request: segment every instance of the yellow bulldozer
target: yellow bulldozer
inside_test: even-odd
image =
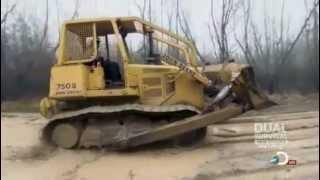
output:
[[[261,108],[273,104],[256,87],[252,68],[247,65],[237,64],[233,61],[215,65],[201,66],[193,43],[167,30],[136,17],[109,17],[107,18],[83,19],[66,21],[62,26],[59,47],[56,54],[57,62],[51,70],[49,96],[42,99],[40,103],[40,113],[46,118],[48,122],[42,131],[42,139],[47,143],[64,148],[78,148],[101,147],[107,146],[121,149],[133,147],[162,140],[173,139],[182,144],[188,144],[203,139],[206,133],[206,127],[211,124],[229,119],[251,109]]]

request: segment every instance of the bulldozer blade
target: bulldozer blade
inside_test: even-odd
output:
[[[249,90],[249,96],[251,103],[253,107],[253,108],[257,110],[266,108],[270,107],[274,105],[276,105],[276,103],[272,101],[265,95],[261,93],[262,92],[256,93],[254,92]]]
[[[250,85],[246,87],[248,97],[249,101],[250,105],[251,103],[252,108],[257,110],[267,108],[274,105],[278,105],[276,103],[272,101],[259,89],[253,84],[250,84]]]
[[[159,127],[152,130],[149,130],[132,136],[126,137],[111,145],[116,148],[123,149],[136,146],[145,144],[161,140],[169,139],[170,138],[197,129],[219,122],[225,121],[239,115],[243,113],[243,108],[240,106],[232,104],[218,111],[212,112],[206,114],[193,116],[189,118],[165,125]]]

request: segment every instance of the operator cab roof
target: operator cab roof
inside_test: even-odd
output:
[[[135,22],[139,22],[143,24],[149,24],[149,23],[138,17],[130,16],[126,17],[111,17],[91,18],[87,18],[72,20],[68,20],[63,23],[67,26],[70,25],[82,24],[87,23],[96,23],[97,34],[113,33],[113,29],[112,26],[111,21],[120,21],[121,25],[128,33],[135,32],[137,31],[136,28]]]

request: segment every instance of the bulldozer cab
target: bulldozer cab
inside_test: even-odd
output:
[[[62,27],[62,35],[57,53],[58,57],[58,62],[51,70],[50,93],[50,97],[55,98],[89,97],[114,96],[139,96],[139,89],[141,92],[141,80],[146,72],[157,72],[176,73],[179,69],[176,64],[192,67],[192,73],[198,72],[196,59],[193,44],[182,38],[170,32],[139,18],[133,17],[123,17],[121,18],[107,18],[87,19],[66,21]],[[198,76],[198,78],[206,83],[208,83],[204,77]],[[165,75],[157,73],[158,77]]]
[[[174,91],[175,79],[182,74],[180,69],[189,68],[186,72],[190,73],[205,84],[209,83],[206,78],[198,73],[197,64],[193,44],[182,38],[162,28],[136,17],[121,17],[119,18],[103,18],[72,20],[67,21],[63,24],[59,47],[57,53],[57,63],[51,70],[50,90],[49,97],[55,99],[62,100],[88,98],[130,96],[140,97],[140,100],[147,104],[144,100],[148,101],[152,104],[161,104],[162,101],[167,101]],[[182,65],[182,68],[176,65]]]
[[[99,56],[105,59],[118,62],[120,65],[124,63],[153,64],[162,64],[159,58],[159,56],[165,53],[170,55],[185,63],[195,65],[197,64],[195,59],[192,54],[193,47],[194,46],[187,41],[161,28],[135,17],[128,17],[124,18],[112,18],[99,20],[81,21],[71,21],[64,24],[64,32],[62,42],[63,45],[59,60],[59,64],[86,63],[93,61]],[[139,53],[139,59],[137,58]]]
[[[103,75],[103,81],[99,84],[104,84],[106,85],[101,85],[99,89],[103,87],[113,88],[116,87],[120,88],[124,86],[124,80],[123,76],[124,72],[123,68],[124,66],[123,56],[120,56],[118,46],[119,40],[112,24],[111,21],[105,20],[107,21],[87,22],[76,22],[66,23],[64,26],[64,35],[62,40],[63,48],[59,60],[61,61],[57,64],[65,65],[70,64],[81,64],[85,65],[89,68],[91,73],[99,75]],[[97,73],[98,70],[101,73]]]

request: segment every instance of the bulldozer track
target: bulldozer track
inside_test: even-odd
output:
[[[55,144],[52,139],[59,138],[64,140],[62,141],[68,141],[75,142],[74,138],[75,134],[80,134],[79,136],[84,137],[77,143],[76,147],[83,147],[87,148],[92,147],[99,147],[107,145],[116,144],[124,139],[130,139],[130,137],[143,131],[151,130],[151,127],[142,127],[142,130],[138,131],[134,128],[124,127],[122,120],[130,119],[124,123],[130,127],[132,123],[135,125],[145,126],[143,123],[149,124],[153,120],[143,118],[143,117],[136,118],[131,114],[140,113],[156,114],[162,116],[170,114],[172,117],[179,114],[181,117],[181,112],[188,112],[193,115],[201,113],[198,109],[192,106],[186,105],[171,105],[157,106],[134,104],[124,104],[126,105],[106,106],[93,106],[74,111],[60,113],[49,119],[47,125],[43,128],[42,135],[42,140],[46,143],[51,145]],[[113,130],[107,128],[107,127],[115,129],[118,128],[118,132],[114,132],[115,134],[104,135],[101,137],[104,132],[108,133]],[[81,123],[87,120],[96,118],[97,122],[93,122],[89,128],[89,123]],[[69,130],[73,131],[73,134],[68,133],[64,134],[65,130]],[[112,115],[111,119],[105,116],[116,113],[118,115]],[[169,120],[164,116],[161,120],[167,122]],[[153,128],[159,126],[154,124]],[[121,121],[119,126],[117,121]],[[95,138],[90,136],[99,136]],[[97,135],[97,131],[99,131],[99,135]],[[69,148],[69,145],[64,146]],[[109,142],[108,139],[112,139]],[[139,122],[142,122],[140,125]],[[58,135],[63,134],[65,135]]]
[[[170,105],[154,106],[150,105],[132,104],[127,104],[123,105],[105,106],[93,106],[86,108],[78,110],[68,112],[64,112],[59,114],[54,115],[53,117],[48,119],[49,122],[54,121],[60,119],[62,119],[74,117],[81,115],[92,113],[111,113],[125,111],[129,111],[152,112],[171,112],[182,111],[186,110],[198,113],[200,113],[200,110],[192,106],[188,105]]]

